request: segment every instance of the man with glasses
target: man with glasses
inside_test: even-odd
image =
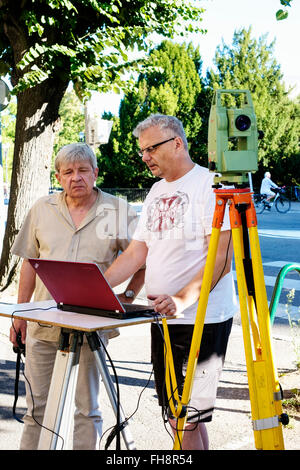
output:
[[[30,302],[33,293],[36,301],[51,299],[50,294],[29,263],[28,258],[37,258],[67,260],[77,262],[95,262],[105,271],[119,253],[127,248],[138,219],[136,212],[127,202],[102,191],[95,186],[98,174],[97,159],[92,149],[86,143],[73,143],[60,148],[55,160],[56,177],[64,191],[41,197],[29,211],[21,228],[12,249],[14,254],[23,258],[18,293],[18,303]],[[20,332],[22,342],[26,344],[26,362],[25,366],[27,411],[24,420],[24,426],[20,446],[20,450],[37,450],[47,399],[61,331],[60,327],[42,325],[38,323],[15,319],[10,331],[10,339],[14,346],[18,347],[16,335]],[[102,431],[102,414],[100,408],[100,374],[94,356],[87,342],[83,341],[81,348],[75,399],[73,442],[73,450],[98,450]],[[143,285],[144,270],[142,269],[133,276],[124,293],[119,295],[120,301],[131,303]],[[108,339],[119,335],[116,330],[98,332],[104,344],[108,344]]]
[[[129,246],[111,266],[105,274],[112,286],[119,285],[146,262],[145,286],[148,298],[157,312],[167,315],[182,313],[180,317],[170,322],[169,329],[179,394],[182,392],[204,269],[212,227],[212,221],[215,205],[215,196],[212,188],[214,175],[205,168],[194,163],[189,155],[187,139],[181,122],[176,117],[161,115],[152,115],[136,127],[134,134],[139,140],[140,150],[139,154],[154,176],[161,178],[152,187],[145,201],[137,229]],[[231,267],[232,251],[230,226],[227,213],[221,232],[211,290],[209,298],[197,367],[195,373],[191,398],[188,408],[188,417],[182,445],[183,450],[208,449],[208,436],[205,423],[211,421],[216,397],[218,382],[224,361],[233,315],[236,310],[236,301]],[[151,348],[156,388],[160,405],[168,409],[168,399],[165,392],[164,343],[160,327],[152,323],[151,330]],[[172,428],[176,433],[176,422],[169,412],[169,420]]]

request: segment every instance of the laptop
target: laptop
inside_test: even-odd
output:
[[[121,303],[104,276],[99,266],[95,263],[64,261],[30,258],[29,262],[48,290],[57,304],[57,308],[61,310],[92,315],[121,319],[126,319],[138,317],[151,316],[155,313],[154,309],[148,306],[135,304],[129,304]]]

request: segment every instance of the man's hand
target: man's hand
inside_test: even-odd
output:
[[[176,314],[174,313],[179,313],[183,310],[183,306],[180,301],[180,299],[175,296],[170,296],[166,294],[156,296],[152,295],[148,295],[148,299],[152,301],[152,306],[156,312],[157,312],[163,315],[168,315],[170,316]]]
[[[14,347],[18,348],[19,346],[17,342],[17,336],[19,332],[21,335],[21,340],[24,345],[26,340],[27,322],[24,320],[20,320],[16,319],[10,329],[10,340],[12,343]]]
[[[19,287],[18,294],[18,298],[17,303],[23,303],[30,302],[33,293],[35,288],[35,282],[36,276],[35,271],[28,260],[29,259],[24,259],[21,267],[20,274]],[[10,329],[10,340],[13,344],[14,347],[19,348],[16,339],[19,332],[21,335],[21,340],[24,345],[26,340],[27,325],[27,321],[19,319],[14,319],[13,324]]]

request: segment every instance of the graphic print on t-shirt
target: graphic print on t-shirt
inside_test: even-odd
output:
[[[161,232],[169,230],[175,227],[178,228],[182,228],[184,224],[184,215],[188,207],[189,201],[188,194],[178,191],[171,196],[163,194],[158,197],[154,198],[148,207],[147,212],[147,229],[151,232]]]

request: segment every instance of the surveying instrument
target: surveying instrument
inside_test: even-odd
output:
[[[209,169],[215,173],[214,183],[216,202],[211,235],[196,316],[182,396],[179,398],[168,330],[165,318],[163,322],[166,358],[166,387],[171,411],[177,420],[176,432],[173,450],[180,449],[187,417],[187,409],[191,395],[192,385],[200,347],[207,306],[213,275],[220,233],[224,217],[226,205],[228,205],[236,271],[239,301],[248,380],[255,445],[257,450],[284,450],[282,424],[288,424],[288,416],[282,412],[281,401],[283,397],[273,359],[270,330],[270,318],[259,243],[256,214],[249,185],[249,175],[257,170],[257,160],[259,132],[257,130],[256,118],[250,92],[246,90],[215,90],[209,117],[208,146],[208,159]],[[225,99],[235,103],[238,107],[228,107],[224,105]]]

